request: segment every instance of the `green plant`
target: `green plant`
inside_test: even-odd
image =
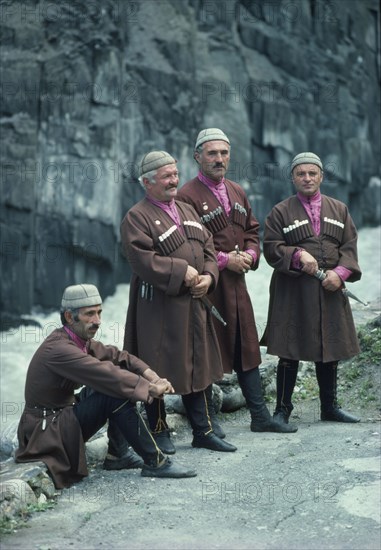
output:
[[[20,528],[27,527],[27,521],[33,513],[40,512],[44,512],[54,507],[55,505],[55,501],[48,501],[44,503],[38,503],[28,504],[16,511],[13,517],[7,517],[5,514],[0,520],[0,534],[9,534]]]
[[[366,363],[381,363],[381,327],[374,327],[371,325],[366,325],[358,331],[358,335],[361,353],[357,356],[356,361]]]

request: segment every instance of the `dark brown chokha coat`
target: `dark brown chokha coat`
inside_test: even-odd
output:
[[[115,346],[106,346],[99,342],[92,340],[89,344],[88,354],[84,353],[70,338],[65,329],[57,329],[43,342],[34,355],[28,369],[25,388],[25,407],[19,423],[18,432],[19,447],[14,455],[17,462],[43,461],[47,466],[57,489],[67,487],[88,475],[85,453],[85,447],[80,426],[73,411],[75,400],[74,391],[84,384],[104,394],[134,402],[148,400],[148,381],[141,376],[148,367],[144,362],[125,351],[119,351]],[[43,430],[43,408],[47,409],[46,426]]]
[[[191,206],[176,202],[181,220],[181,230],[177,229],[171,218],[159,207],[144,199],[128,211],[121,225],[121,237],[125,253],[133,272],[130,287],[130,296],[125,333],[124,346],[149,364],[161,376],[171,381],[176,393],[185,394],[200,391],[223,377],[221,357],[210,314],[200,299],[193,299],[183,283],[188,264],[193,267],[201,274],[207,272],[211,274],[214,282],[218,282],[218,269],[211,235],[200,223],[197,215]]]
[[[179,190],[178,198],[194,207],[206,228],[212,232],[216,252],[232,252],[237,244],[241,251],[252,249],[257,253],[257,261],[252,267],[252,271],[258,268],[260,254],[259,237],[259,224],[252,212],[251,206],[243,189],[237,184],[229,180],[225,180],[227,191],[232,208],[228,218],[221,204],[211,191],[197,177],[188,182]],[[233,367],[237,328],[237,322],[239,326],[242,354],[242,368],[246,371],[258,366],[261,362],[257,330],[252,304],[248,293],[244,274],[239,274],[225,268],[221,271],[218,285],[209,297],[227,323],[225,328],[217,319],[213,320],[217,334],[223,362],[224,372],[231,373]]]
[[[319,279],[291,268],[292,255],[297,248],[303,248],[318,260],[319,269],[327,270],[341,265],[352,271],[349,282],[353,282],[361,279],[361,272],[357,260],[357,232],[346,206],[338,200],[322,195],[320,236],[315,234],[307,214],[298,198],[293,196],[275,206],[266,219],[264,237],[264,255],[267,261],[274,269],[270,285],[270,299],[267,326],[261,343],[267,346],[267,353],[290,359],[320,362],[330,362],[349,358],[359,353],[359,348],[350,305],[348,299],[340,290],[333,292],[324,290]],[[295,227],[295,220],[299,222],[299,227]]]

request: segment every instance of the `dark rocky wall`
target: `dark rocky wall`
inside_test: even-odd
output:
[[[104,295],[112,293],[117,283],[129,281],[128,266],[120,254],[119,225],[125,211],[143,195],[135,177],[138,158],[152,148],[169,150],[178,160],[183,182],[196,173],[192,150],[197,131],[206,126],[222,127],[233,141],[230,176],[245,186],[261,224],[272,205],[292,192],[287,169],[293,154],[310,149],[322,156],[326,169],[325,191],[348,203],[358,225],[380,223],[380,126],[379,9],[377,0],[225,0],[107,0],[101,1],[5,0],[0,3],[1,51],[1,304],[3,319],[29,312],[33,305],[56,309],[64,287],[74,282],[94,282]]]

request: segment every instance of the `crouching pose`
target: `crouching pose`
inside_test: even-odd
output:
[[[108,421],[114,424],[143,460],[142,476],[172,478],[194,477],[196,473],[166,458],[156,444],[149,430],[136,409],[135,402],[140,401],[149,403],[167,393],[175,393],[169,380],[160,377],[145,363],[136,357],[113,346],[107,346],[93,339],[101,323],[102,301],[96,286],[87,284],[68,286],[64,292],[61,305],[61,319],[63,326],[53,331],[40,346],[33,357],[28,369],[25,388],[25,406],[18,428],[19,447],[15,455],[16,462],[44,461],[57,489],[68,487],[88,475],[85,452],[85,443]],[[93,390],[79,400],[75,398],[74,391],[85,384]]]

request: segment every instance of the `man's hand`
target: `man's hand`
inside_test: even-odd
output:
[[[331,270],[327,270],[326,273],[326,278],[322,281],[322,285],[325,290],[331,291],[335,291],[341,288],[343,283],[342,282],[341,278],[339,276],[335,271]]]
[[[191,286],[190,292],[193,298],[200,298],[206,295],[210,286],[212,283],[212,278],[210,274],[204,274],[199,276],[199,280],[197,284],[192,287]]]
[[[184,283],[186,287],[192,287],[196,285],[199,281],[200,276],[197,270],[191,266],[188,265],[186,273],[184,279]]]
[[[310,275],[314,275],[318,270],[318,264],[315,258],[310,254],[307,251],[303,250],[300,255],[300,262],[302,265],[302,271]]]
[[[150,368],[147,368],[143,373],[143,377],[150,382],[155,383],[155,382],[160,380],[160,378],[156,372]]]
[[[153,398],[159,398],[163,396],[165,394],[175,393],[175,391],[172,385],[167,379],[163,378],[159,378],[156,382],[149,383],[149,389],[148,387],[149,396]]]
[[[226,267],[230,270],[240,274],[248,272],[252,265],[253,259],[251,255],[245,252],[240,252],[232,251],[228,253],[228,262]]]

